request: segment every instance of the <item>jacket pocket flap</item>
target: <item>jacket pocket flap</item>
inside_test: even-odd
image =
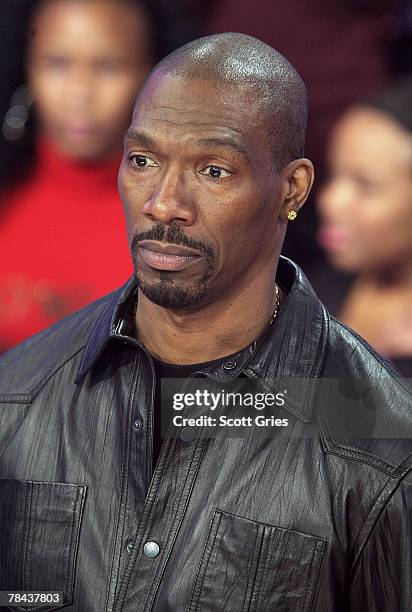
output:
[[[278,612],[306,612],[310,610],[326,541],[314,536],[262,523],[225,512],[216,509],[195,583],[189,608],[190,612],[244,611],[259,612],[276,610]]]

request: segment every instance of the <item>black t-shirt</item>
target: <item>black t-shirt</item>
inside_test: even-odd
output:
[[[161,379],[187,379],[192,374],[206,367],[212,366],[217,367],[230,359],[230,355],[225,357],[215,360],[196,364],[182,365],[167,363],[152,357],[154,364],[156,377],[155,394],[154,419],[153,436],[153,471],[155,467],[160,453],[162,444],[161,425]]]
[[[185,365],[173,364],[161,361],[152,356],[155,369],[155,378],[156,376],[155,389],[154,424],[153,429],[153,470],[156,465],[160,452],[162,444],[161,427],[161,379],[174,378],[186,379],[195,372],[211,366],[215,368],[231,359],[237,352],[218,359],[201,363]],[[258,342],[263,339],[269,328],[268,324],[258,338]],[[285,286],[277,281],[285,296],[287,293]]]

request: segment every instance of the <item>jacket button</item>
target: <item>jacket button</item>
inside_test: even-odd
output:
[[[129,554],[132,552],[134,544],[134,540],[128,540],[126,544],[126,549]]]
[[[145,556],[149,558],[153,558],[157,557],[160,551],[160,549],[159,545],[155,542],[146,542],[144,546],[143,551]]]
[[[140,419],[136,419],[133,424],[133,429],[135,432],[139,432],[142,428],[142,421]]]
[[[232,361],[228,361],[223,364],[223,369],[228,370],[232,370],[236,368],[237,364],[236,362]]]
[[[196,437],[196,430],[192,427],[185,427],[181,430],[180,434],[180,438],[183,442],[188,443],[193,441]]]

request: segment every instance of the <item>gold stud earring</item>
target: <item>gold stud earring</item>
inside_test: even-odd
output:
[[[292,221],[296,219],[297,215],[297,212],[294,210],[289,211],[289,212],[287,216],[288,220]]]

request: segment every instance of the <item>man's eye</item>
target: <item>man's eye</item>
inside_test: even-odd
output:
[[[137,168],[152,167],[157,167],[157,165],[155,161],[147,156],[143,155],[130,155],[129,157],[129,161],[131,165]]]
[[[201,173],[212,178],[217,179],[226,178],[232,175],[230,172],[218,166],[211,165],[202,170]]]

